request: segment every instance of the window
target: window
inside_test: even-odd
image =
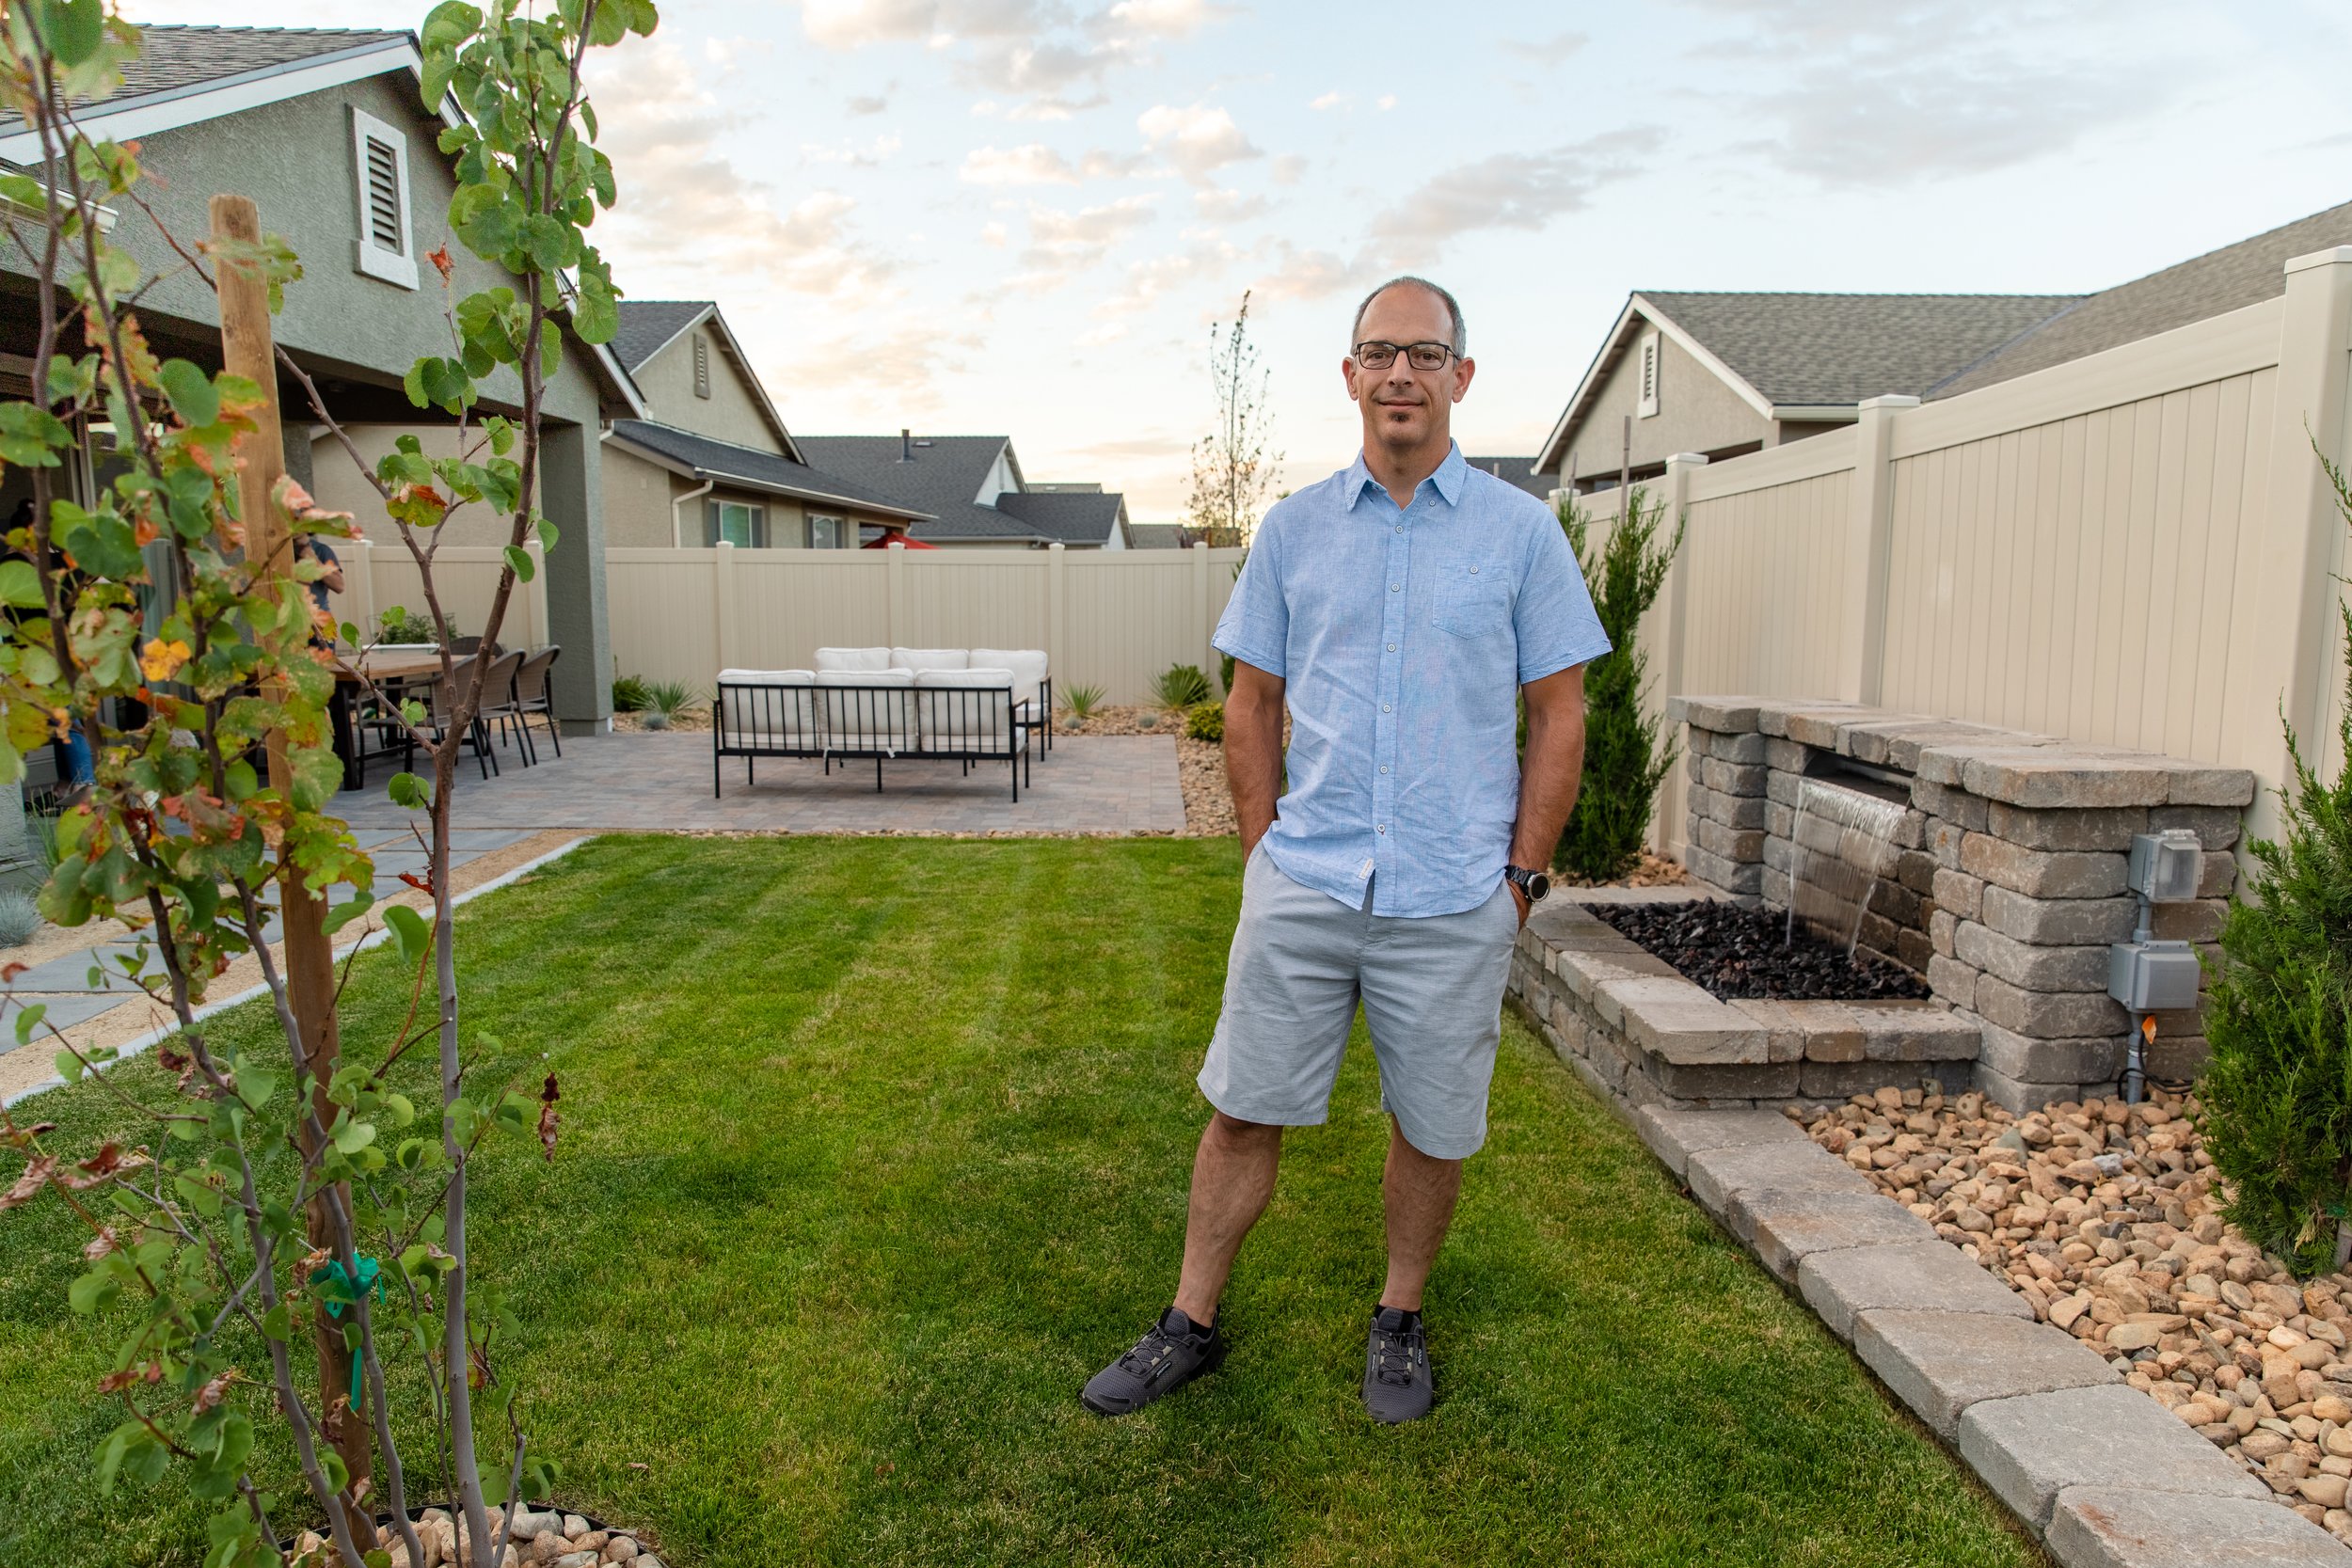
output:
[[[707,544],[714,546],[722,542],[739,547],[764,547],[768,545],[766,510],[763,506],[735,501],[711,500],[706,503]]]
[[[352,113],[354,166],[358,210],[358,233],[355,245],[355,270],[412,291],[420,286],[409,219],[409,186],[405,164],[406,135],[354,106]]]
[[[1660,375],[1661,340],[1657,333],[1653,332],[1642,338],[1639,347],[1639,418],[1656,417],[1660,410]]]
[[[692,363],[693,391],[696,398],[707,399],[711,398],[708,341],[703,334],[697,333],[692,338]]]
[[[845,535],[849,532],[846,519],[836,516],[811,515],[807,520],[809,547],[822,549],[846,547],[849,542]]]

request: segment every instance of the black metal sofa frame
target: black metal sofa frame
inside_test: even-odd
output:
[[[877,792],[883,788],[882,764],[886,759],[958,760],[967,775],[976,762],[1006,761],[1011,772],[1011,800],[1017,803],[1028,770],[1030,734],[1037,728],[1027,699],[1014,701],[1008,688],[880,685],[721,682],[713,698],[714,799],[723,793],[723,764],[729,756],[745,759],[747,784],[755,783],[756,757],[821,759],[829,775],[833,761],[870,758],[875,762]]]

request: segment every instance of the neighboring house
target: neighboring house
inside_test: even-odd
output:
[[[898,530],[928,520],[930,514],[848,479],[810,467],[804,451],[788,431],[714,301],[623,301],[612,348],[644,395],[647,418],[617,420],[604,437],[607,546],[694,546],[726,542],[744,547],[853,548],[863,529]]]
[[[1129,547],[1138,549],[1181,548],[1186,546],[1188,531],[1184,525],[1176,523],[1163,523],[1146,524],[1130,522],[1127,527]]]
[[[2352,203],[2345,203],[2105,291],[2086,295],[1916,295],[1635,293],[1628,303],[1532,467],[1552,486],[1573,482],[1581,492],[1615,484],[1625,448],[1626,415],[1632,415],[1631,472],[1636,481],[1658,476],[1670,454],[1692,451],[1719,460],[1851,423],[1859,400],[1900,393],[1931,401],[1952,397],[2276,297],[2284,288],[2284,261],[2352,242]]]
[[[1049,484],[1025,482],[1008,436],[917,437],[903,429],[898,436],[803,436],[799,448],[815,467],[929,515],[911,528],[913,539],[938,546],[1041,547],[1057,543],[1072,547],[1116,549],[1134,547],[1123,496],[1093,484]]]
[[[157,230],[158,220],[183,245],[206,237],[210,196],[234,190],[256,199],[263,230],[283,234],[303,261],[304,277],[287,285],[274,340],[320,387],[333,413],[370,444],[376,430],[437,427],[405,399],[402,379],[419,356],[448,352],[447,296],[424,256],[445,243],[447,205],[455,184],[436,138],[461,113],[453,100],[430,113],[420,104],[421,53],[408,32],[151,26],[118,94],[77,111],[91,135],[138,142],[147,179],[113,216],[112,240],[137,259],[148,277],[135,311],[153,350],[216,369],[221,354],[215,298]],[[566,651],[555,673],[556,711],[568,725],[593,726],[609,714],[609,637],[604,616],[600,430],[610,420],[644,417],[644,404],[629,376],[611,353],[569,340],[547,395],[540,503],[564,534],[545,575],[550,627]],[[329,503],[351,507],[379,541],[389,534],[379,506],[339,451],[315,453],[300,386],[281,376],[278,390],[289,470]],[[0,381],[23,397],[34,324],[26,259],[0,243]],[[512,283],[512,277],[451,244],[457,294]],[[516,414],[520,385],[504,371],[484,383],[483,411]],[[15,125],[0,132],[0,160],[24,167],[40,155],[33,134]],[[75,483],[85,486],[107,466],[106,434],[92,428]]]
[[[1557,483],[1551,479],[1536,473],[1534,459],[1527,456],[1470,456],[1466,454],[1465,461],[1471,467],[1492,474],[1541,499],[1547,499]]]

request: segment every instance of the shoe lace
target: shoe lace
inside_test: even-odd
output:
[[[1134,1347],[1120,1358],[1120,1367],[1148,1384],[1155,1379],[1167,1366],[1178,1347],[1179,1340],[1156,1323],[1141,1337]]]
[[[1375,1328],[1374,1332],[1375,1380],[1382,1384],[1396,1386],[1410,1386],[1423,1352],[1424,1340],[1418,1331],[1392,1332]]]

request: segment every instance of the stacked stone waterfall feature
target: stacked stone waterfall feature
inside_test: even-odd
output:
[[[1819,779],[1801,779],[1791,837],[1795,847],[1789,893],[1786,902],[1789,940],[1794,941],[1800,926],[1851,957],[1859,945],[1862,927],[1879,884],[1892,875],[1896,863],[1895,837],[1902,829],[1906,813],[1900,804]]]
[[[2208,947],[2217,935],[2236,870],[2232,851],[2256,784],[2250,771],[1849,704],[1751,697],[1691,697],[1669,702],[1669,721],[1688,724],[1688,869],[1728,895],[1785,909],[1793,901],[1789,874],[1807,851],[1800,812],[1823,785],[1868,787],[1908,803],[1894,830],[1895,877],[1878,884],[1859,923],[1860,944],[1924,972],[1938,1000],[1979,1027],[1977,1085],[2011,1111],[2111,1091],[2123,1069],[2130,1018],[2106,993],[2109,943],[2131,938],[2138,908],[2124,880],[2133,834],[2176,828],[2196,833],[2205,860],[2196,900],[2156,906],[2154,934]],[[2192,1077],[2206,1053],[2199,1009],[2159,1013],[2149,1070],[2160,1080]]]
[[[1687,726],[1688,823],[1682,861],[1706,888],[1569,891],[1541,906],[1521,934],[1510,989],[1565,1060],[1599,1091],[1629,1106],[1784,1107],[1930,1083],[1950,1093],[1975,1087],[2013,1113],[2115,1091],[2125,1064],[2130,1018],[2106,993],[2110,943],[2132,938],[2139,908],[2126,882],[2132,835],[2177,828],[2196,834],[2202,859],[2197,899],[2155,906],[2153,935],[2213,948],[2237,869],[2232,853],[2256,786],[2250,771],[1851,704],[1748,697],[1671,699],[1669,720]],[[1826,839],[1806,806],[1830,793],[1882,800],[1891,870],[1852,895],[1853,942],[1926,976],[1933,1001],[1772,1001],[1717,998],[1591,914],[1580,899],[1713,896],[1786,911]],[[2206,1056],[2200,1008],[2158,1013],[2147,1070],[2160,1082],[2192,1078]]]

